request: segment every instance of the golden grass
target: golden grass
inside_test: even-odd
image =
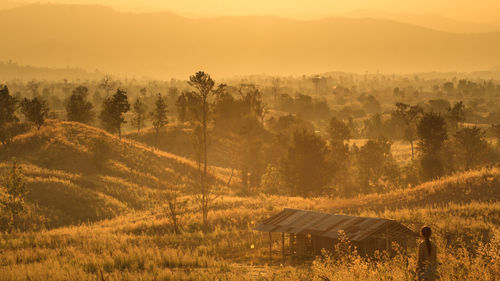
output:
[[[65,137],[54,128],[53,132],[29,133],[16,139],[17,152],[37,144],[32,153],[20,154],[33,197],[32,202],[45,198],[44,211],[55,219],[75,220],[81,211],[92,222],[27,233],[2,234],[0,238],[0,280],[322,280],[321,275],[333,280],[411,280],[411,272],[415,264],[415,252],[410,252],[409,256],[399,255],[394,259],[382,258],[376,261],[367,261],[353,254],[345,255],[346,259],[341,263],[318,260],[312,265],[299,265],[280,260],[280,236],[273,236],[273,252],[275,264],[268,265],[268,236],[252,230],[258,221],[287,207],[396,219],[416,230],[426,223],[432,226],[440,249],[439,259],[447,262],[440,267],[441,280],[492,280],[500,270],[494,264],[500,264],[499,256],[492,249],[500,244],[500,169],[496,168],[464,172],[411,188],[382,194],[371,194],[349,199],[313,198],[270,196],[239,197],[228,191],[214,202],[208,219],[213,229],[208,233],[201,232],[201,216],[197,202],[190,201],[187,214],[182,217],[182,235],[176,235],[157,187],[153,184],[159,175],[167,177],[173,173],[191,173],[193,168],[188,159],[176,158],[129,140],[119,140],[101,131],[82,125],[79,130],[68,130],[75,133],[63,140],[51,140],[53,136]],[[76,151],[81,154],[78,159],[85,159],[90,135],[82,136],[78,132],[89,129],[89,134],[104,134],[108,142],[114,143],[113,150],[120,152],[107,163],[103,173],[90,169],[77,173],[79,164],[72,155],[66,166],[56,162],[53,167],[43,169],[35,151],[57,147],[56,151]],[[73,127],[72,123],[54,122],[52,126]],[[0,169],[8,169],[8,163],[2,163]],[[79,209],[88,205],[88,213]],[[64,142],[77,142],[66,146]],[[77,223],[86,221],[80,218]]]
[[[188,159],[157,150],[135,141],[126,139],[119,140],[116,136],[111,135],[102,130],[79,123],[50,120],[39,130],[34,129],[24,134],[16,136],[6,155],[2,156],[4,162],[0,162],[0,172],[7,172],[10,164],[9,158],[14,156],[20,164],[27,178],[30,193],[28,200],[32,204],[36,204],[40,207],[39,211],[48,221],[47,226],[52,227],[91,221],[96,221],[126,213],[132,210],[145,210],[156,204],[164,187],[178,174],[184,175],[183,182],[188,186],[194,185],[193,179],[197,177],[197,164]],[[108,147],[109,155],[100,168],[94,164],[92,147],[95,140],[100,140]],[[211,167],[211,172],[220,183],[225,182],[229,176],[229,170]]]

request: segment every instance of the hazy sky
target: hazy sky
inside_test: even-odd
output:
[[[500,15],[500,0],[53,0],[49,1],[37,0],[10,0],[21,2],[35,2],[100,4],[142,11],[147,10],[166,10],[190,16],[209,15],[253,15],[260,14],[307,18],[316,17],[332,16],[356,10],[373,10],[386,12],[407,13],[435,13],[455,19],[481,22],[490,21],[499,21]]]

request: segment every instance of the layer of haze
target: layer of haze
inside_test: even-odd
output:
[[[6,0],[12,2],[64,3],[73,4],[94,4],[110,6],[117,8],[124,8],[130,11],[153,11],[157,10],[168,11],[188,16],[225,16],[248,15],[270,15],[301,18],[312,18],[336,16],[358,10],[370,10],[395,13],[437,14],[458,20],[481,22],[497,22],[500,15],[500,1],[496,0],[403,0],[281,0],[214,0],[210,1],[202,0],[75,0],[56,0],[46,1],[24,0]]]
[[[417,13],[438,12],[451,2],[442,0],[431,7],[429,0],[421,0],[417,10],[416,2],[405,1],[405,6],[388,0],[368,1],[288,1],[286,5],[282,1],[267,2],[257,0],[245,7],[241,1],[215,0],[210,2],[190,0],[176,2],[148,0],[143,2],[106,0],[102,4],[112,5],[114,8],[91,4],[93,0],[65,0],[66,3],[83,2],[87,5],[37,4],[8,8],[13,1],[0,3],[0,31],[6,44],[0,45],[0,62],[12,61],[24,65],[63,68],[68,66],[119,74],[159,78],[172,77],[185,77],[201,69],[220,76],[244,75],[261,73],[285,75],[313,74],[333,71],[399,73],[442,71],[474,71],[490,69],[500,65],[500,24],[475,22],[448,18],[453,14],[465,13],[465,1],[454,1],[445,15]],[[469,18],[485,9],[483,19],[496,12],[500,4],[487,0],[478,0],[470,9]],[[268,14],[285,16],[293,13],[302,15],[303,19],[271,16],[240,16],[237,14]],[[305,19],[309,16],[331,13],[329,11],[345,15]],[[386,12],[373,12],[369,10],[348,11],[354,8],[379,9],[385,4]],[[145,9],[117,9],[117,5],[141,6]],[[222,15],[217,17],[186,17],[187,13],[194,15]],[[406,15],[402,10],[412,10]]]

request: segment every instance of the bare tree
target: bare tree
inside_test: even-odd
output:
[[[131,121],[133,126],[136,128],[139,133],[141,131],[139,130],[145,126],[145,124],[147,108],[141,97],[138,97],[134,103],[132,109],[134,117],[133,117]]]
[[[274,106],[276,109],[277,103],[277,98],[279,94],[280,84],[280,78],[278,77],[276,77],[272,79],[272,89],[274,97]]]
[[[417,136],[416,127],[416,123],[418,118],[423,112],[422,107],[421,109],[418,105],[414,106],[410,106],[409,104],[400,103],[396,103],[396,110],[392,114],[396,117],[401,119],[405,125],[405,130],[404,134],[406,139],[410,144],[411,146],[412,160],[414,160],[414,142]]]
[[[38,96],[38,90],[40,86],[40,82],[34,81],[36,80],[32,80],[27,83],[27,88],[31,91],[32,95],[32,97],[34,97]]]
[[[112,91],[115,86],[113,85],[115,84],[112,79],[111,76],[107,75],[106,76],[105,75],[101,81],[100,80],[99,87],[102,88],[105,92],[107,98]]]
[[[164,190],[165,198],[168,205],[168,215],[172,221],[173,226],[175,234],[180,234],[182,226],[182,219],[187,210],[187,206],[189,202],[189,198],[182,195],[182,190],[186,190],[186,186],[182,183],[185,181],[181,175],[178,174],[174,175],[172,180],[167,183]]]
[[[224,91],[225,85],[222,84],[215,88],[215,83],[212,79],[209,74],[199,71],[190,77],[189,83],[196,91],[189,92],[187,105],[195,120],[198,123],[193,131],[194,141],[197,153],[197,157],[196,157],[200,174],[200,201],[202,214],[203,226],[204,231],[208,231],[208,214],[210,202],[213,200],[212,186],[209,182],[207,157],[208,137],[208,128],[210,108],[210,98],[220,91]]]

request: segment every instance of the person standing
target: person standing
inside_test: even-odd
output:
[[[437,248],[436,244],[432,241],[430,239],[432,232],[430,227],[426,226],[421,229],[421,236],[423,240],[419,245],[418,249],[417,266],[418,281],[432,281],[436,280],[437,274],[437,264],[438,266],[437,257]]]

